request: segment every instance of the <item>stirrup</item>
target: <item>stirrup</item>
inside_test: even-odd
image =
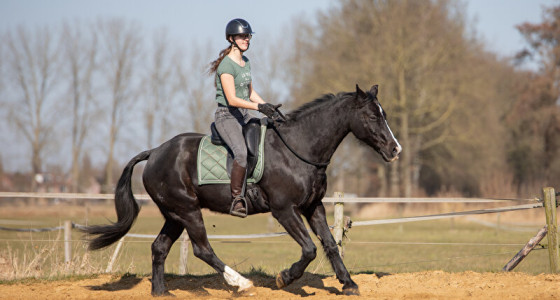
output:
[[[231,215],[239,217],[244,218],[248,216],[248,209],[247,202],[245,198],[246,197],[238,196],[232,201],[232,203],[230,209],[230,213]],[[239,202],[241,202],[244,204],[245,212],[246,213],[242,213],[234,210],[235,205]]]

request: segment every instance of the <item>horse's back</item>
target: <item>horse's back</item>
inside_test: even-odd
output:
[[[148,161],[148,165],[156,165],[158,168],[169,167],[176,162],[176,159],[179,155],[186,160],[192,154],[196,155],[197,150],[201,140],[204,135],[197,133],[182,133],[161,144],[161,145],[153,150],[149,160]]]
[[[151,196],[154,201],[158,202],[154,195],[160,195],[166,197],[168,192],[179,192],[179,189],[184,189],[185,184],[192,185],[192,178],[196,179],[196,161],[197,151],[201,140],[204,135],[197,133],[184,133],[176,136],[165,142],[158,147],[153,149],[144,169],[142,177],[145,189]]]

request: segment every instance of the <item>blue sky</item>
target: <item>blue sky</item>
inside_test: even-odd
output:
[[[161,28],[168,28],[171,39],[185,46],[210,44],[217,52],[226,46],[224,35],[225,24],[233,18],[240,17],[249,20],[256,34],[254,42],[270,40],[269,36],[280,37],[284,29],[289,27],[289,22],[297,18],[315,19],[317,11],[324,11],[339,2],[334,0],[289,0],[273,1],[241,0],[233,1],[217,0],[195,1],[163,0],[157,1],[137,0],[0,0],[0,33],[12,29],[19,25],[31,26],[60,25],[62,21],[93,21],[98,18],[119,17],[138,22],[147,32]],[[486,42],[488,49],[503,57],[511,56],[523,48],[522,40],[514,26],[523,22],[539,22],[542,18],[542,7],[559,4],[559,0],[465,0],[469,23],[478,32],[478,36]],[[12,141],[4,144],[12,145],[0,153],[5,168],[12,170],[28,167],[27,155],[21,155],[28,151]],[[6,132],[0,132],[0,140],[6,140]]]
[[[94,20],[98,17],[123,17],[130,20],[137,20],[145,29],[168,28],[172,38],[182,41],[187,45],[189,41],[195,40],[203,44],[209,41],[218,48],[222,46],[225,23],[232,18],[241,17],[249,20],[257,35],[266,36],[273,34],[277,36],[293,18],[314,18],[316,11],[328,9],[338,1],[330,0],[290,0],[272,1],[242,0],[232,1],[218,0],[196,1],[162,0],[158,1],[135,0],[0,0],[0,29],[5,29],[21,24],[33,26],[42,26],[46,24],[58,24],[63,20],[89,19]],[[466,0],[468,18],[475,21],[477,31],[487,43],[490,49],[503,56],[512,55],[522,47],[521,38],[514,26],[526,21],[536,22],[541,19],[542,5],[549,6],[560,3],[552,0]]]

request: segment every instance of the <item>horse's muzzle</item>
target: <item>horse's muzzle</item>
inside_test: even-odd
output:
[[[399,159],[399,155],[402,151],[402,149],[400,145],[398,143],[390,152],[389,154],[384,153],[386,152],[381,152],[383,158],[388,162],[393,162]]]

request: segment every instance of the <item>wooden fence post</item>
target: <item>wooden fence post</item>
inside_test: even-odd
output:
[[[181,237],[180,259],[179,266],[179,274],[182,275],[186,275],[188,271],[187,265],[188,253],[188,249],[189,245],[188,244],[190,240],[188,235],[186,231],[184,231]]]
[[[343,235],[344,231],[344,206],[343,202],[336,202],[334,209],[334,224],[333,233],[336,244],[337,244],[339,253],[342,259],[344,256],[344,250],[342,244]],[[333,197],[342,199],[344,197],[344,193],[340,192],[335,192]]]
[[[544,237],[547,233],[547,224],[540,230],[539,230],[537,234],[532,238],[529,241],[511,260],[504,266],[502,270],[508,272],[514,269],[529,253],[529,252],[533,250]]]
[[[71,254],[72,248],[71,244],[72,230],[72,222],[68,220],[64,222],[64,244],[65,262],[67,266],[71,262],[72,258],[72,252]]]
[[[559,247],[557,229],[557,216],[556,197],[554,189],[550,187],[543,188],[543,197],[546,216],[546,220],[548,228],[548,232],[547,236],[548,242],[548,248],[551,273],[560,273],[559,264],[560,257],[559,251]]]

